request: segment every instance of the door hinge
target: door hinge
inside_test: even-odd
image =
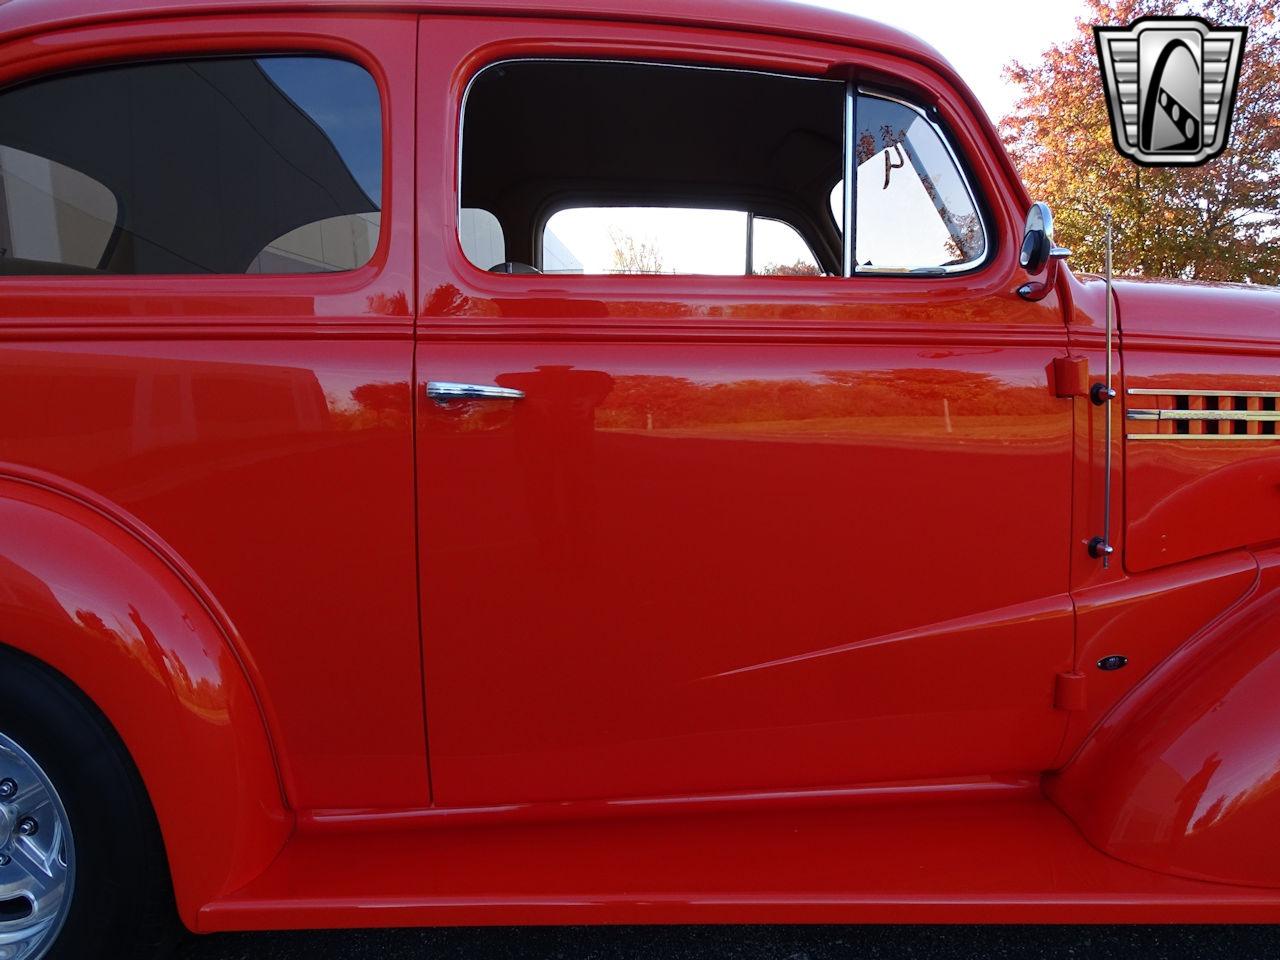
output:
[[[1070,673],[1059,673],[1056,677],[1054,704],[1055,708],[1067,711],[1081,711],[1085,709],[1087,704],[1086,691],[1086,677],[1083,673],[1074,672]]]
[[[1083,357],[1055,357],[1052,364],[1053,380],[1052,388],[1055,396],[1061,398],[1088,396],[1090,388],[1088,359]]]

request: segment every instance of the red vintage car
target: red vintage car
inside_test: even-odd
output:
[[[1256,289],[1073,275],[971,92],[936,53],[915,39],[859,18],[757,0],[8,0],[0,20],[0,958],[147,956],[176,914],[190,930],[586,922],[1280,921],[1280,435],[1280,296]]]

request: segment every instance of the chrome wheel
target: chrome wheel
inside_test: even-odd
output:
[[[50,779],[36,761],[16,742],[0,732],[0,960],[36,960],[47,952],[60,932],[69,909],[73,887],[74,849],[67,813]]]

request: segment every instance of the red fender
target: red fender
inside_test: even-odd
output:
[[[1061,773],[1046,780],[1047,794],[1073,819],[1092,844],[1125,861],[1165,873],[1235,884],[1280,887],[1280,770],[1280,551],[1262,555],[1258,581],[1241,601],[1172,656],[1112,712]]]
[[[180,913],[190,927],[200,907],[256,877],[280,850],[292,829],[262,711],[224,628],[170,559],[129,524],[71,493],[21,479],[0,478],[0,641],[53,666],[89,697],[108,718],[130,752],[152,800],[164,838]]]

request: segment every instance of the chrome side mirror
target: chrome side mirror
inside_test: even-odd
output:
[[[1032,276],[1038,275],[1048,264],[1053,268],[1044,281],[1024,284],[1019,290],[1020,295],[1029,300],[1041,300],[1056,283],[1058,262],[1072,255],[1069,249],[1057,246],[1054,242],[1053,216],[1050,207],[1045,202],[1035,202],[1029,210],[1024,231],[1024,237],[1019,256],[1019,264]]]
[[[1064,259],[1070,256],[1071,250],[1055,246],[1053,216],[1050,207],[1045,202],[1037,202],[1032,205],[1027,216],[1023,242],[1020,254],[1020,265],[1031,274],[1038,274],[1051,259]]]

